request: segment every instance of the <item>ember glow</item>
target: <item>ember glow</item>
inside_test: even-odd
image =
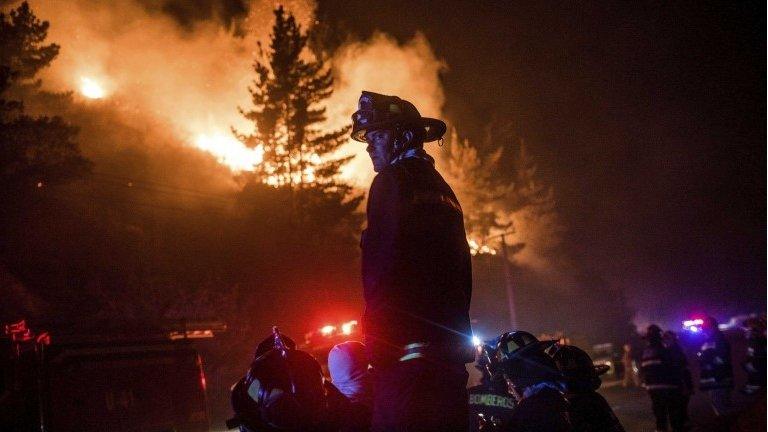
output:
[[[468,237],[468,244],[470,248],[470,252],[472,256],[485,254],[492,255],[497,255],[497,250],[485,244],[481,245],[476,241]]]

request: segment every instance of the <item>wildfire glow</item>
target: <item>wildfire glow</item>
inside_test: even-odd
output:
[[[96,81],[90,78],[86,77],[81,77],[80,91],[82,95],[90,99],[100,99],[105,96],[105,92],[102,86]]]
[[[232,170],[236,172],[243,171],[253,171],[254,166],[262,162],[263,158],[263,150],[259,147],[251,149],[247,147],[233,136],[222,133],[216,133],[212,134],[201,134],[197,136],[194,143],[196,147],[209,153],[215,156],[219,162],[226,165]]]
[[[468,243],[470,248],[470,252],[472,256],[486,254],[492,255],[496,255],[497,251],[493,248],[487,245],[481,245],[476,241],[468,238]]]
[[[42,74],[45,90],[58,91],[74,88],[85,99],[112,99],[126,120],[139,124],[149,117],[170,128],[181,139],[191,146],[210,153],[223,165],[235,172],[249,171],[263,162],[263,151],[244,147],[226,130],[231,126],[245,134],[253,132],[254,125],[240,114],[236,108],[251,109],[251,101],[247,89],[254,77],[252,67],[258,42],[266,42],[274,20],[273,9],[275,2],[256,1],[248,2],[250,11],[244,25],[246,37],[234,36],[211,21],[202,23],[191,32],[179,26],[165,14],[156,13],[139,1],[132,0],[103,2],[103,7],[94,8],[92,0],[51,1],[30,0],[40,19],[52,20],[48,39],[62,45],[61,55]],[[321,133],[348,126],[361,89],[399,95],[415,102],[424,116],[440,117],[444,98],[438,74],[445,66],[434,54],[426,38],[420,34],[403,44],[381,32],[368,40],[346,43],[327,63],[338,75],[332,97],[321,104],[328,110],[326,124],[318,126]],[[346,145],[330,158],[352,155],[357,156],[342,168],[341,179],[366,190],[374,174],[363,144],[350,140]],[[290,0],[282,2],[306,30],[314,20],[315,2],[310,0]],[[310,165],[298,178],[284,179],[267,176],[266,183],[276,186],[290,182],[315,182],[318,175]],[[319,158],[311,154],[312,165]]]

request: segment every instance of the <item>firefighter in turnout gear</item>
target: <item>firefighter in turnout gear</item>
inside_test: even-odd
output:
[[[766,379],[766,328],[764,318],[753,317],[748,319],[744,323],[745,335],[747,339],[747,356],[746,361],[742,364],[747,374],[747,382],[742,391],[744,394],[751,395],[758,394],[765,389]]]
[[[589,355],[577,347],[569,345],[557,345],[548,350],[565,379],[566,389],[566,398],[570,405],[569,412],[574,431],[585,432],[624,432],[624,429],[605,398],[595,391],[602,385],[599,375],[608,371],[608,367],[595,366]]]
[[[727,416],[733,413],[733,406],[731,395],[734,384],[730,345],[723,333],[719,330],[717,320],[712,317],[706,317],[702,325],[702,331],[706,337],[697,355],[699,360],[700,372],[699,389],[708,393],[713,410],[717,416]]]
[[[242,432],[273,431],[302,431],[317,432],[330,430],[324,425],[326,410],[326,396],[322,371],[318,362],[310,354],[295,349],[295,343],[274,328],[273,334],[259,344],[247,374],[231,388],[231,403],[236,416],[227,422],[229,428],[239,427]]]
[[[652,403],[653,412],[656,419],[656,431],[668,431],[668,424],[673,432],[684,431],[686,418],[684,393],[684,366],[673,352],[663,344],[662,331],[657,325],[651,325],[647,328],[646,335],[647,346],[642,354],[640,371],[643,381],[643,385],[649,393]]]
[[[688,407],[691,397],[694,393],[694,386],[692,374],[686,355],[678,340],[676,333],[670,330],[666,330],[663,334],[662,338],[665,346],[669,349],[672,355],[679,363],[681,368],[683,384],[682,391],[682,408],[685,416],[684,423],[688,425]]]
[[[480,384],[469,388],[470,426],[470,432],[476,432],[480,430],[481,422],[486,423],[485,429],[503,431],[510,422],[513,411],[517,404],[516,399],[508,392],[506,380],[499,374],[491,374],[489,368],[491,359],[495,354],[496,341],[489,341],[489,344],[481,344],[478,359],[475,366],[482,374]]]
[[[468,424],[467,373],[464,364],[474,361],[469,314],[472,281],[469,249],[464,228],[462,209],[453,191],[434,168],[434,160],[423,150],[423,143],[441,139],[446,129],[445,122],[421,116],[413,104],[398,97],[363,91],[357,110],[353,115],[352,139],[366,143],[376,174],[368,195],[367,225],[361,239],[365,309],[362,320],[364,340],[374,372],[374,395],[372,431],[451,431],[466,430]]]
[[[501,373],[507,382],[510,393],[514,395],[519,403],[514,410],[509,423],[503,430],[519,432],[569,432],[573,430],[569,418],[569,404],[564,395],[565,385],[562,381],[563,377],[552,358],[544,352],[544,345],[529,333],[521,331],[501,334],[497,347],[495,361],[492,368],[494,373]]]

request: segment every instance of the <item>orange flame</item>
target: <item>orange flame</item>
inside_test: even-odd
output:
[[[46,90],[59,91],[75,88],[87,98],[115,98],[129,121],[141,122],[141,116],[148,116],[169,125],[175,134],[190,145],[209,153],[234,172],[245,171],[260,163],[263,152],[243,146],[227,131],[232,127],[247,135],[254,127],[238,113],[237,107],[248,107],[250,102],[247,88],[253,77],[252,64],[257,52],[256,41],[266,39],[271,28],[273,3],[269,1],[254,1],[246,24],[249,34],[244,38],[235,37],[213,23],[201,22],[191,31],[182,29],[166,16],[150,13],[136,0],[107,2],[95,8],[91,1],[52,2],[31,0],[31,6],[40,18],[51,22],[48,40],[62,45],[61,53],[42,77]],[[383,34],[376,34],[369,41],[345,44],[330,61],[336,81],[333,96],[325,102],[329,119],[323,129],[334,130],[349,124],[361,89],[399,95],[414,102],[424,115],[439,116],[444,94],[437,74],[445,66],[434,54],[425,37],[418,34],[412,41],[402,44]],[[374,175],[363,144],[351,141],[335,156],[359,155],[343,168],[342,179],[365,188]],[[295,14],[305,29],[312,20],[313,1],[292,0],[285,3],[288,10]],[[312,179],[315,173],[305,172],[306,178]]]
[[[103,87],[98,82],[91,78],[85,77],[81,77],[80,80],[81,81],[80,90],[81,94],[87,98],[92,99],[100,99],[105,97],[106,93]]]

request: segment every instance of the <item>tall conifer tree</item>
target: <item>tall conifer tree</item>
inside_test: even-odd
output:
[[[6,14],[0,12],[0,202],[4,203],[0,216],[5,216],[13,204],[25,199],[34,193],[35,189],[50,184],[64,183],[82,176],[89,171],[91,164],[82,155],[74,139],[78,130],[69,125],[59,117],[31,117],[24,114],[23,101],[17,98],[20,88],[38,89],[40,82],[36,74],[51,63],[58,54],[59,46],[53,43],[45,44],[50,23],[38,20],[26,1]]]
[[[333,78],[330,69],[325,66],[323,59],[314,57],[307,46],[308,35],[296,21],[294,17],[281,6],[274,10],[275,20],[267,51],[259,44],[259,56],[253,65],[256,76],[249,90],[253,106],[247,110],[240,108],[241,113],[255,124],[254,132],[249,135],[238,135],[246,145],[254,148],[261,147],[264,152],[264,161],[255,168],[255,175],[258,181],[276,186],[286,186],[294,190],[310,188],[319,188],[326,191],[341,191],[343,196],[350,191],[348,186],[338,181],[337,176],[341,168],[352,157],[334,158],[334,152],[347,141],[348,128],[327,132],[321,126],[326,119],[326,111],[321,103],[332,95]]]

